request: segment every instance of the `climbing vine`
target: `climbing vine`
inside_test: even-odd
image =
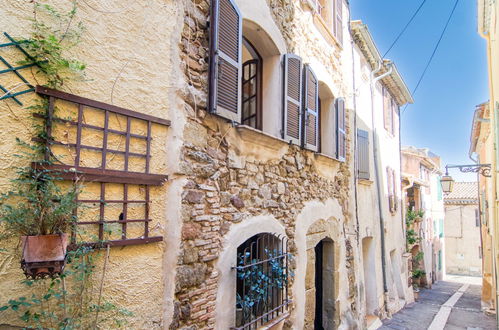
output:
[[[34,1],[34,16],[32,24],[32,30],[29,36],[23,40],[23,47],[27,52],[27,57],[19,64],[37,63],[40,70],[47,78],[47,87],[56,88],[62,87],[67,80],[73,79],[77,76],[83,76],[86,65],[82,61],[68,56],[69,51],[80,42],[81,36],[85,29],[83,23],[76,20],[77,5],[76,1],[71,1],[72,7],[68,12],[63,12],[48,4],[44,4]]]

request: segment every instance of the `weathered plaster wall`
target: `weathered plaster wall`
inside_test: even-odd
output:
[[[180,4],[175,1],[148,1],[146,6],[143,2],[124,2],[112,0],[101,3],[93,1],[78,2],[78,12],[75,20],[81,20],[86,28],[81,41],[69,54],[87,63],[86,79],[73,81],[64,87],[65,91],[173,121],[174,125],[154,140],[151,172],[165,174],[173,172],[178,165],[180,138],[182,133],[183,117],[180,99],[176,92],[181,85],[177,77],[181,76],[178,48],[181,23]],[[165,292],[172,292],[173,285],[174,253],[180,237],[180,229],[173,225],[177,220],[179,213],[181,181],[174,181],[152,190],[152,212],[151,235],[163,235],[166,242],[120,248],[111,248],[109,262],[104,281],[104,296],[116,304],[133,312],[130,327],[154,329],[165,327],[165,313],[173,309],[170,299],[165,298]],[[26,141],[30,140],[29,111],[17,105],[10,100],[0,101],[1,138],[0,151],[3,160],[0,166],[0,190],[5,193],[14,174],[13,166],[24,164],[22,160],[11,156],[18,151],[13,138],[18,137]],[[16,37],[27,36],[30,31],[30,20],[33,16],[33,5],[31,1],[11,1],[1,0],[0,5],[0,29]],[[23,278],[17,258],[2,252],[0,256],[0,305],[4,305],[8,299],[26,294],[20,283]],[[13,74],[1,75],[2,83],[9,88],[18,83]],[[69,9],[69,2],[60,0],[49,1],[54,7]],[[13,62],[23,59],[18,52],[7,51]],[[31,94],[19,98],[28,106],[35,95]],[[11,314],[1,316],[2,322],[15,322]],[[103,262],[101,257],[97,267],[96,279],[100,277]],[[35,80],[29,69],[22,72],[35,85]],[[1,42],[6,42],[2,35]],[[39,76],[41,83],[44,77]]]
[[[473,276],[481,276],[482,272],[482,261],[479,256],[480,244],[480,227],[476,225],[476,216],[475,212],[479,205],[460,205],[446,204],[445,222],[445,257],[446,265],[445,269],[447,274],[453,274]]]

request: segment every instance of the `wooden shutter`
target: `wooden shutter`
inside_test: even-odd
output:
[[[366,180],[370,179],[369,156],[369,132],[359,129],[357,131],[357,170],[359,179],[366,179]]]
[[[387,167],[386,172],[387,170],[387,177],[388,197],[389,210],[392,214],[393,213],[395,212],[397,207],[396,204],[395,181],[395,177],[393,169]]]
[[[302,98],[302,61],[299,56],[292,54],[284,54],[284,88],[283,123],[283,137],[285,140],[295,144],[301,145],[301,136],[302,138],[301,125],[302,117],[300,113]]]
[[[391,97],[387,89],[383,87],[383,109],[384,127],[388,132],[392,133],[392,104]]]
[[[337,98],[335,102],[336,114],[336,155],[337,159],[344,161],[346,157],[346,139],[345,106],[343,98]]]
[[[343,0],[334,0],[335,2],[335,16],[334,23],[335,25],[334,30],[335,36],[341,45],[343,42],[343,37],[342,20]]]
[[[392,115],[392,134],[397,137],[400,132],[399,121],[399,107],[395,100],[393,100]]]
[[[398,189],[397,189],[399,185],[397,179],[396,174],[394,169],[391,169],[392,173],[393,187],[393,212],[396,212],[398,209]]]
[[[308,149],[315,151],[318,151],[319,131],[319,122],[318,87],[318,81],[313,71],[308,64],[304,66],[303,101],[303,116],[302,120],[303,130],[303,146]]]
[[[240,123],[241,119],[241,74],[242,67],[241,63],[242,59],[242,17],[237,6],[233,0],[212,0],[211,13],[210,49],[209,96],[209,111],[228,119]]]

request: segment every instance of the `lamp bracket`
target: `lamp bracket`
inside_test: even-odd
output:
[[[469,165],[446,165],[446,175],[448,175],[448,169],[451,168],[457,168],[461,171],[459,172],[468,173],[480,173],[482,176],[487,177],[491,177],[491,164],[473,164]]]

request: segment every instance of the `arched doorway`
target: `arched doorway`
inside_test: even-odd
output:
[[[314,248],[315,254],[315,311],[314,330],[327,330],[335,328],[334,320],[335,312],[335,301],[334,278],[334,244],[331,239],[325,238],[318,243]]]

